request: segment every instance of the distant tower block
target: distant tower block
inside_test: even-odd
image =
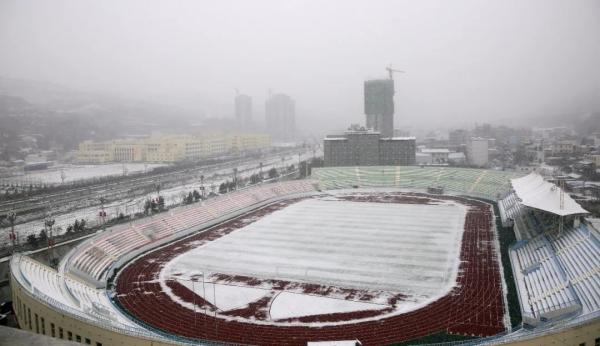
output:
[[[393,137],[393,131],[394,127],[393,123],[394,107],[393,94],[394,96],[394,81],[391,79],[382,79],[378,80],[373,80],[365,81],[364,86],[364,95],[366,122],[366,127],[381,133],[384,138]]]
[[[294,140],[295,136],[295,102],[290,96],[283,94],[276,94],[270,96],[265,105],[266,121],[267,130],[273,140],[279,142],[290,142]]]
[[[239,94],[235,98],[235,114],[237,123],[240,128],[247,130],[250,126],[252,122],[252,99],[249,95]]]

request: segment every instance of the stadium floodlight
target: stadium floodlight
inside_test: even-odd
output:
[[[191,282],[192,287],[191,292],[192,290],[192,302],[194,314],[194,328],[198,327],[197,326],[197,320],[196,299],[195,282],[194,278],[190,277],[191,278],[185,278],[178,276],[170,276],[166,278],[174,281],[182,281]],[[203,289],[202,297],[206,302],[205,281],[205,277],[204,272],[200,272],[202,279],[202,291]],[[207,316],[207,311],[206,304],[202,304],[204,305],[204,315]],[[216,316],[216,310],[215,312],[215,318]],[[205,323],[206,323],[206,319],[204,319]],[[213,286],[214,289],[214,283]],[[206,324],[205,326],[206,329]]]

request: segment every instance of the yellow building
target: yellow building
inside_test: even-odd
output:
[[[146,156],[145,161],[154,162],[175,162],[185,160],[185,143],[192,140],[186,137],[170,136],[168,137],[156,137],[145,139],[142,143],[146,151]]]
[[[79,148],[77,158],[79,162],[86,163],[102,163],[114,161],[111,155],[111,143],[105,142],[94,142],[90,140],[87,140],[79,144]]]
[[[265,134],[235,134],[229,136],[229,146],[232,151],[240,152],[256,150],[269,147],[271,140],[269,135]]]
[[[111,157],[111,161],[116,162],[136,162],[145,161],[146,150],[143,144],[135,140],[116,140],[111,143],[110,151],[112,155]]]
[[[185,160],[194,161],[226,154],[264,149],[270,147],[270,137],[265,134],[240,133],[242,134],[208,134],[200,136],[180,135],[153,137],[142,139],[115,140],[106,142],[85,141],[79,144],[78,161],[83,163],[132,162],[156,162],[171,163]]]

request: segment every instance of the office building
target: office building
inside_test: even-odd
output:
[[[364,129],[360,130],[350,130],[341,135],[333,135],[327,136],[324,140],[324,166],[367,166],[390,165],[410,165],[415,164],[415,137],[394,137],[388,138],[382,137],[379,132]]]

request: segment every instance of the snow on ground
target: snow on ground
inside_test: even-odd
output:
[[[192,268],[204,271],[316,283],[362,289],[382,289],[426,295],[435,295],[453,285],[457,272],[461,238],[466,210],[462,205],[451,203],[439,205],[419,205],[322,201],[310,199],[292,205],[276,212],[231,234],[176,257],[169,266],[173,271],[185,272]]]
[[[55,235],[63,234],[68,226],[78,219],[85,219],[88,226],[98,225],[101,221],[98,216],[100,210],[99,206],[83,208],[69,212],[60,212],[60,210],[54,210],[53,216],[55,220],[54,231]],[[143,211],[144,201],[150,197],[155,197],[155,193],[132,199],[122,199],[105,205],[105,210],[108,219],[117,217],[119,213],[130,214]],[[200,189],[200,180],[191,182],[183,182],[178,186],[161,190],[161,194],[164,198],[167,206],[177,205],[182,202],[184,196],[194,189]],[[18,224],[14,228],[21,243],[26,241],[28,234],[37,234],[44,228],[42,219]],[[207,177],[204,182],[207,187],[214,186],[218,189],[219,185],[227,179],[227,177],[208,178],[209,176],[226,174],[232,172],[231,168],[208,169],[203,173]],[[241,177],[246,177],[259,172],[258,162],[252,162],[237,166]],[[263,159],[263,174],[273,167],[281,168],[282,162],[279,157],[271,158]],[[103,169],[107,172],[118,169],[118,174],[122,174],[122,164],[112,164],[110,165],[90,165],[96,174]],[[6,246],[10,244],[8,227],[0,229],[0,246]],[[297,155],[287,155],[284,160],[285,165],[297,164],[298,160]],[[130,173],[138,169],[144,170],[144,164],[127,164]],[[312,157],[312,153],[307,152],[301,156],[303,160]],[[58,174],[60,180],[60,170],[51,174]],[[161,166],[148,164],[148,169],[155,166]],[[104,166],[111,166],[112,168],[100,168]],[[78,167],[88,167],[86,166],[74,166]],[[69,170],[66,175],[69,176]]]
[[[293,293],[286,292],[282,292],[271,302],[270,316],[272,320],[288,319],[296,317],[316,315],[347,312],[369,310],[378,310],[387,307],[377,304],[361,302],[317,296]]]
[[[210,278],[212,273],[292,281],[363,290],[385,290],[409,295],[406,300],[398,302],[395,313],[407,312],[421,307],[447,294],[455,284],[459,265],[460,246],[467,208],[461,204],[447,201],[432,205],[338,201],[327,199],[308,199],[279,210],[239,230],[175,257],[166,265],[161,273],[162,281],[173,275],[196,278],[200,272]],[[283,292],[271,304],[271,319],[282,319],[316,314],[379,309],[386,306],[367,302],[357,302],[320,296]],[[249,302],[252,297],[261,297],[258,291],[267,291],[256,286],[247,291],[247,287],[229,286],[226,290],[216,285],[217,305],[224,300],[232,300],[231,306]],[[168,290],[164,289],[174,300],[185,306],[192,305],[183,302]],[[206,299],[212,299],[208,290]]]
[[[128,174],[149,171],[157,167],[166,166],[166,164],[122,163],[114,163],[112,164],[90,165],[71,165],[67,164],[54,166],[48,169],[44,170],[26,172],[25,174],[3,179],[6,182],[25,183],[29,182],[34,183],[57,184],[62,183],[62,175],[64,171],[65,182],[69,182],[107,176],[123,175],[124,171]]]

